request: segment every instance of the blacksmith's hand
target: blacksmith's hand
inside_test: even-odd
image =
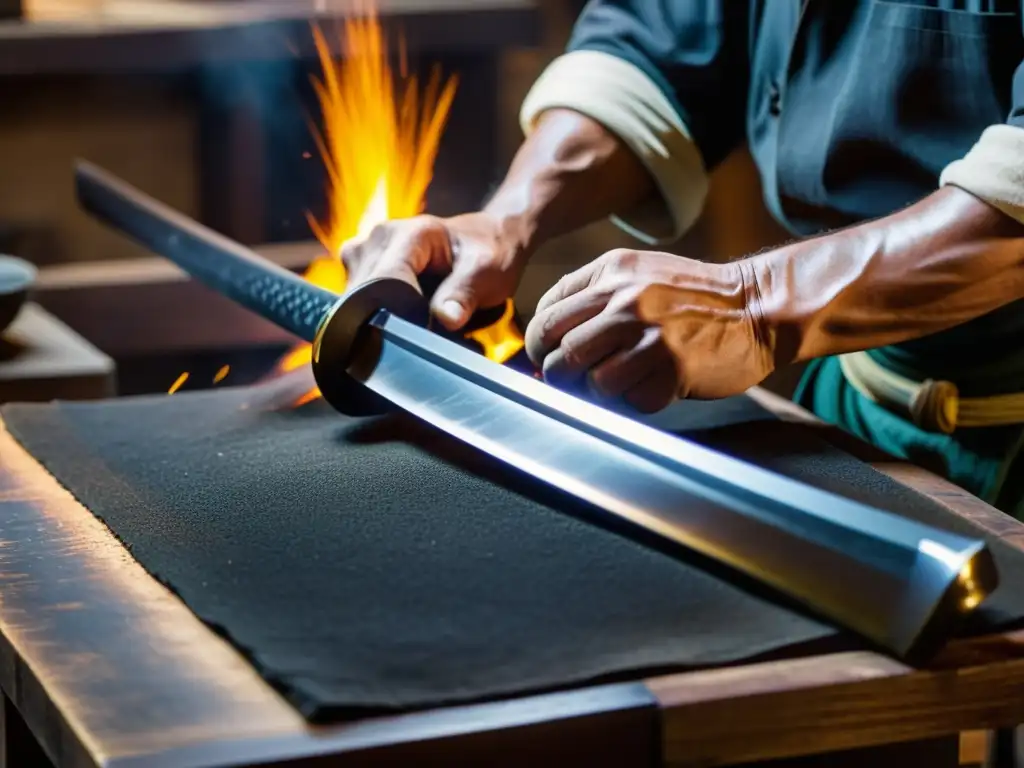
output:
[[[419,276],[429,273],[447,276],[434,293],[431,303],[432,312],[447,329],[455,331],[464,326],[475,310],[499,306],[514,293],[526,261],[525,251],[504,231],[499,219],[483,211],[445,219],[427,215],[385,222],[373,228],[366,237],[350,241],[343,247],[341,257],[349,276],[349,284],[354,285],[382,277],[399,278],[419,288]]]
[[[597,400],[621,398],[641,412],[656,412],[680,397],[711,399],[738,394],[763,380],[774,369],[770,342],[760,330],[757,289],[746,273],[744,262],[708,264],[664,253],[616,249],[563,278],[542,297],[526,333],[527,354],[552,385],[575,388],[585,385]]]

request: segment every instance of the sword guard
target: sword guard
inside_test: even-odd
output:
[[[359,371],[372,371],[380,352],[380,339],[368,323],[379,311],[384,310],[417,325],[426,326],[429,318],[428,300],[413,286],[403,281],[391,278],[383,278],[364,283],[343,295],[321,322],[314,341],[312,368],[315,380],[324,399],[339,412],[352,416],[379,415],[396,409],[392,404],[363,385]]]

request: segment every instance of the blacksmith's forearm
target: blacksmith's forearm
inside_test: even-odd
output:
[[[897,214],[845,230],[752,257],[745,262],[747,280],[759,298],[761,329],[774,351],[776,365],[881,346],[917,338],[961,324],[1024,297],[1024,226],[1000,211],[957,187],[948,186]]]
[[[527,257],[544,242],[606,217],[619,210],[632,208],[655,193],[654,183],[641,162],[620,140],[594,120],[569,110],[555,109],[545,113],[518,152],[504,181],[485,209],[505,223],[512,241],[517,243]]]

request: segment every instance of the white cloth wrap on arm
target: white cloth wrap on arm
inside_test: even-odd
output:
[[[1000,124],[991,126],[985,130],[977,142],[964,157],[949,164],[940,175],[940,186],[953,185],[963,189],[1024,224],[1024,129],[1009,125]]]
[[[661,90],[640,68],[618,57],[603,52],[580,50],[563,55],[550,64],[531,89],[522,106],[520,120],[524,132],[528,136],[545,110],[563,108],[583,114],[598,122],[614,134],[634,152],[651,174],[661,194],[632,210],[617,212],[612,221],[633,236],[650,245],[672,242],[684,234],[700,216],[708,190],[708,176],[700,153],[681,117]]]

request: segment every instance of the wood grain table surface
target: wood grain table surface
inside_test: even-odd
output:
[[[137,767],[279,765],[353,765],[641,765],[716,766],[799,759],[785,765],[810,765],[800,757],[831,753],[827,765],[867,764],[862,750],[889,746],[905,765],[914,765],[938,744],[931,768],[956,764],[955,745],[959,733],[1024,722],[1024,631],[952,642],[927,669],[915,669],[877,653],[860,650],[671,675],[484,704],[380,718],[327,727],[308,725],[234,649],[199,621],[171,592],[150,577],[108,530],[52,478],[0,425],[0,686],[58,766]],[[899,481],[927,495],[1013,545],[1024,546],[1024,526],[949,483],[905,463],[886,458],[821,425],[822,435]],[[807,413],[767,392],[752,389],[751,395],[783,418],[816,423]]]

